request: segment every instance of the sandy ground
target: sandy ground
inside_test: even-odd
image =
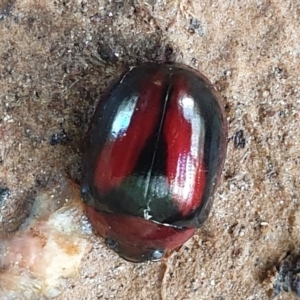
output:
[[[139,0],[118,1],[0,0],[0,234],[0,238],[14,234],[30,212],[34,198],[41,190],[59,182],[64,175],[79,182],[82,142],[91,114],[99,96],[125,68],[146,61],[159,61],[165,58],[186,64],[200,70],[217,86],[223,98],[229,124],[228,154],[220,186],[216,195],[213,210],[207,222],[188,243],[166,261],[156,263],[136,264],[125,262],[105,247],[101,239],[92,236],[92,250],[82,260],[78,278],[70,281],[68,287],[58,299],[196,299],[228,300],[233,299],[268,299],[272,294],[272,282],[279,259],[288,251],[299,247],[300,205],[299,183],[300,145],[299,115],[300,101],[300,0],[226,0],[222,1],[200,0],[189,1]],[[281,293],[275,299],[292,299],[292,294]]]

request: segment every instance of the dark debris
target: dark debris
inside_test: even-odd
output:
[[[244,131],[242,130],[240,130],[236,132],[234,138],[234,144],[235,148],[240,149],[245,147],[246,141],[245,137],[244,136]]]
[[[99,54],[102,60],[103,60],[107,62],[111,62],[113,63],[117,61],[118,59],[117,57],[109,45],[102,42],[99,42],[98,44],[97,51]]]
[[[4,205],[7,198],[9,197],[10,193],[10,192],[9,188],[5,187],[0,187],[0,206]]]
[[[0,20],[4,20],[5,19],[9,16],[12,9],[15,3],[15,0],[8,0],[6,1],[2,1],[4,2],[0,3]]]
[[[288,252],[286,257],[281,261],[278,268],[277,267],[278,272],[273,283],[273,293],[274,297],[283,291],[286,292],[294,292],[300,300],[300,254],[298,250],[293,252]]]
[[[195,18],[191,18],[190,21],[189,27],[188,29],[189,33],[194,34],[196,34],[202,37],[206,34],[205,33],[204,27],[201,21]]]
[[[59,144],[64,145],[69,141],[71,140],[69,136],[68,136],[64,130],[60,130],[62,131],[53,134],[50,139],[50,145],[53,146],[57,145]]]

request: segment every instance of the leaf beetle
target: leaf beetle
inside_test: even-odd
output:
[[[227,123],[220,96],[208,79],[197,71],[183,65],[171,63],[144,63],[125,72],[100,100],[95,110],[87,135],[83,160],[81,191],[87,214],[94,228],[105,240],[106,245],[125,259],[133,262],[156,261],[162,258],[166,252],[179,247],[188,240],[207,218],[212,206],[213,197],[223,166],[226,153],[227,135]]]

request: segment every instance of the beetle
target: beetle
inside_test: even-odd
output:
[[[125,72],[100,99],[93,116],[87,134],[83,159],[81,191],[87,214],[96,232],[105,238],[105,244],[125,259],[133,262],[156,261],[162,258],[166,252],[182,246],[206,220],[212,206],[213,197],[223,166],[226,153],[227,135],[227,122],[220,96],[214,87],[205,76],[195,70],[184,65],[173,63],[144,63]]]

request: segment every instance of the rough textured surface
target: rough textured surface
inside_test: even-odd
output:
[[[299,144],[300,72],[300,2],[293,0],[212,1],[208,0],[180,1],[149,0],[121,1],[2,0],[0,6],[0,237],[12,234],[23,223],[31,208],[34,197],[42,188],[53,185],[65,174],[77,181],[80,177],[81,140],[97,98],[124,68],[144,61],[168,59],[187,64],[203,72],[219,89],[224,99],[230,128],[227,160],[212,212],[203,229],[181,249],[165,262],[135,265],[125,262],[105,248],[101,239],[93,236],[93,249],[82,262],[79,278],[70,284],[60,299],[212,299],[216,300],[239,299],[268,299],[272,293],[272,270],[287,251],[299,246],[300,204]],[[292,295],[282,292],[275,299],[292,299]]]

